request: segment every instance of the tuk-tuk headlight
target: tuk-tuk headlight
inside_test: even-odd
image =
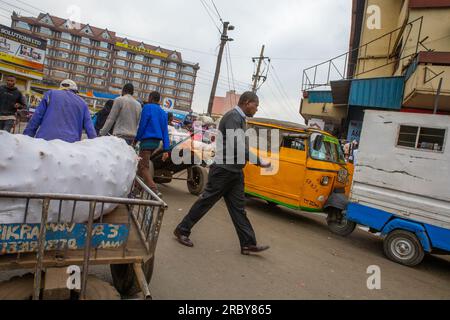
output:
[[[338,182],[343,184],[347,183],[348,175],[348,171],[345,169],[340,169],[338,173],[338,177],[337,178]]]
[[[325,177],[322,177],[321,181],[321,185],[326,186],[329,184],[330,180],[331,179],[327,176],[323,176]]]

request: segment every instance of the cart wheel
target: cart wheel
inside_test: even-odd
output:
[[[132,296],[141,291],[140,290],[133,268],[133,264],[122,264],[118,265],[111,265],[111,273],[113,281],[114,286],[117,290],[123,296]],[[154,257],[153,257],[144,263],[143,269],[147,282],[150,283],[152,277],[154,266]]]
[[[21,277],[14,277],[7,281],[0,283],[0,300],[31,300],[33,295],[33,290],[34,278],[33,274],[28,274]]]
[[[425,255],[425,253],[420,242],[417,238],[416,235],[410,232],[402,230],[394,230],[388,235],[384,241],[384,251],[387,257],[391,260],[398,263],[408,266],[412,267],[417,265],[421,263]]]
[[[22,277],[15,277],[0,284],[0,300],[31,300],[33,295],[34,275],[32,274],[28,274]],[[116,289],[106,282],[97,278],[97,277],[89,275],[87,281],[86,296],[86,300],[120,300],[120,296]]]
[[[199,166],[194,166],[191,168],[192,172],[192,179],[190,182],[188,179],[187,184],[189,192],[193,195],[198,196],[203,193],[204,190],[207,182],[208,177],[208,173],[206,169],[206,168]]]
[[[351,234],[355,229],[357,225],[356,223],[351,221],[347,220],[345,216],[340,209],[334,208],[329,208],[328,213],[327,222],[329,230],[333,233],[337,235],[345,237]]]

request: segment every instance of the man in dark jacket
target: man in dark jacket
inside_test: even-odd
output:
[[[103,108],[103,109],[96,113],[95,118],[96,118],[95,127],[96,132],[98,136],[100,135],[100,131],[103,127],[112,109],[114,102],[114,100],[108,100],[105,104]],[[109,132],[112,135],[114,129],[114,125]]]
[[[16,114],[17,110],[25,106],[26,103],[24,97],[15,85],[16,85],[16,78],[13,76],[6,76],[6,86],[0,86],[0,130],[4,130],[10,132],[16,120]]]
[[[215,163],[210,167],[208,182],[204,192],[174,232],[175,237],[182,244],[189,247],[195,246],[189,238],[191,230],[208,211],[223,197],[226,204],[239,238],[242,255],[266,251],[270,247],[257,245],[255,233],[245,211],[245,198],[243,169],[250,156],[249,147],[245,140],[246,122],[246,117],[252,117],[256,114],[259,104],[258,96],[252,92],[246,92],[241,97],[238,105],[224,116],[219,124],[219,130],[223,138],[221,143],[217,145],[218,151]],[[258,158],[256,164],[264,168],[269,168],[271,164]],[[240,159],[241,153],[245,153],[245,159]]]

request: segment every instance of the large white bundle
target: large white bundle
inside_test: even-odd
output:
[[[137,157],[134,151],[124,140],[113,137],[104,137],[91,140],[86,140],[72,144],[57,140],[50,142],[21,135],[12,135],[4,131],[0,131],[0,191],[5,191],[35,193],[51,193],[119,197],[127,197],[135,178],[137,165]],[[25,208],[25,200],[0,199],[0,223],[23,223]],[[30,201],[27,223],[41,223],[42,201]],[[88,220],[89,212],[89,204],[85,202],[77,203],[74,222],[80,223]],[[73,202],[65,201],[62,208],[62,221],[71,222]],[[57,222],[60,201],[52,201],[49,212],[49,222]],[[105,213],[111,212],[117,205],[107,204],[104,208]],[[100,216],[101,204],[96,209],[96,218]]]

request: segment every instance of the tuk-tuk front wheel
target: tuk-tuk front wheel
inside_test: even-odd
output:
[[[421,263],[425,255],[423,248],[420,242],[417,238],[416,235],[410,232],[402,230],[394,230],[388,235],[384,241],[384,251],[386,256],[391,260],[398,263],[411,267],[415,266]]]
[[[192,195],[198,196],[203,193],[204,190],[206,186],[206,184],[208,180],[208,172],[206,168],[199,166],[193,166],[192,168],[188,169],[190,172],[188,176],[187,186],[189,191]]]
[[[327,222],[329,230],[335,234],[339,235],[344,237],[350,235],[355,229],[357,225],[355,222],[346,219],[345,215],[341,209],[335,208],[330,208],[326,211],[328,212]]]

